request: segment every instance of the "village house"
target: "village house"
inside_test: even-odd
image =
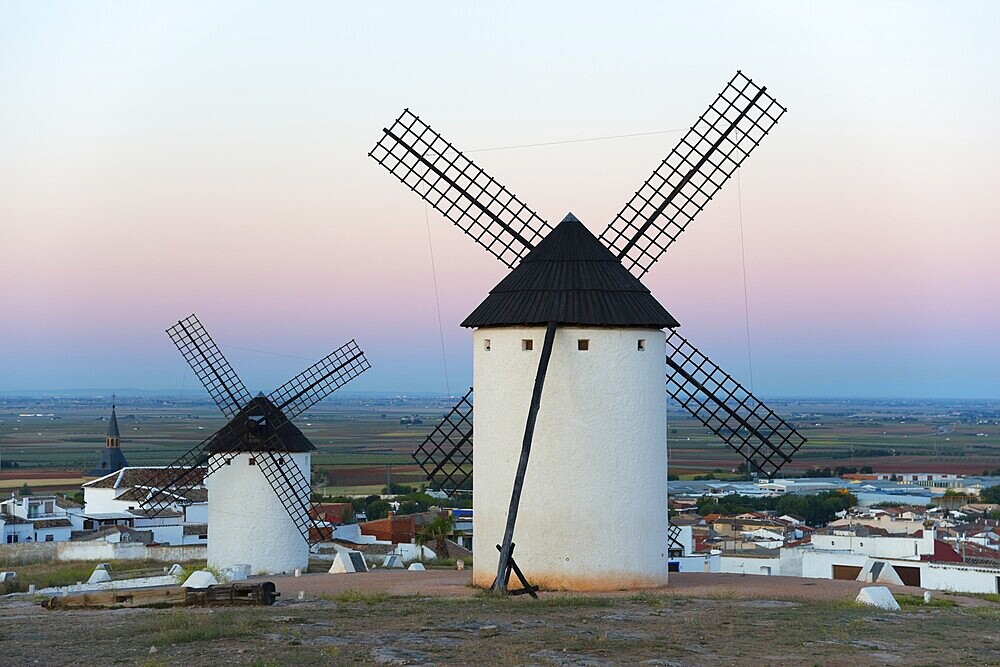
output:
[[[1000,562],[990,563],[965,557],[954,547],[938,537],[933,527],[925,528],[913,535],[898,537],[858,533],[870,530],[862,525],[819,530],[809,542],[758,553],[722,553],[720,571],[732,573],[851,580],[915,586],[931,589],[973,593],[1000,593]]]
[[[74,527],[72,510],[77,510],[77,506],[60,497],[52,495],[43,496],[27,495],[22,496],[12,493],[10,498],[0,502],[0,520],[12,528],[4,530],[4,543],[68,541]]]
[[[207,543],[207,509],[208,493],[198,473],[204,473],[204,469],[196,469],[188,481],[195,484],[194,488],[182,491],[166,488],[173,476],[172,469],[165,467],[127,467],[83,484],[84,507],[80,514],[82,521],[81,530],[98,530],[111,526],[119,526],[153,533],[153,542],[174,545]],[[142,502],[154,494],[168,499],[167,507],[154,516],[142,506]],[[75,539],[83,537],[81,532]]]

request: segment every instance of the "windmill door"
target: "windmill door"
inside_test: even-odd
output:
[[[921,584],[921,576],[919,567],[906,566],[899,566],[893,565],[894,568],[904,585],[919,587]]]
[[[863,568],[859,566],[837,565],[833,565],[833,579],[838,580],[856,580]]]

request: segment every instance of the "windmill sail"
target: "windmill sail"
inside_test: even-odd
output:
[[[390,127],[383,130],[383,135],[369,155],[507,266],[513,268],[552,228],[515,195],[490,176],[407,108]]]
[[[280,453],[269,451],[257,458],[258,466],[305,540],[311,544],[330,539],[330,530],[319,526],[310,512],[311,484],[302,471],[291,459],[284,458]],[[302,498],[307,499],[304,504]]]
[[[797,431],[674,330],[667,335],[667,391],[679,404],[742,456],[751,467],[772,478],[806,441]]]
[[[293,419],[371,367],[364,354],[353,339],[352,340],[270,393],[269,397],[287,419]]]
[[[186,452],[166,468],[151,469],[143,485],[151,490],[140,504],[150,516],[156,516],[203,484],[205,479],[233,460],[241,452],[260,452],[260,469],[304,538],[308,541],[321,538],[322,533],[308,512],[309,482],[296,465],[288,465],[282,454],[313,450],[313,445],[290,421],[294,418],[371,367],[354,339],[342,346],[271,393],[270,397],[252,397],[198,319],[192,315],[168,329],[168,333],[229,421],[213,435]],[[307,499],[305,506],[297,494]]]
[[[760,86],[739,71],[604,231],[600,238],[633,274],[641,278],[721,188],[769,132],[786,110]]]
[[[424,472],[427,478],[436,489],[450,492],[471,490],[470,482],[472,475],[473,420],[472,388],[471,387],[414,452],[413,457]]]
[[[167,330],[167,334],[174,343],[212,398],[226,417],[231,419],[251,400],[251,396],[243,383],[196,316],[192,314]]]

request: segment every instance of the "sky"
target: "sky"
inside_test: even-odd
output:
[[[356,338],[374,367],[349,387],[357,391],[458,392],[471,383],[471,335],[458,324],[505,274],[503,266],[366,156],[385,127],[408,106],[553,224],[570,210],[598,235],[679,138],[692,123],[738,69],[765,86],[789,111],[731,181],[643,280],[681,325],[680,333],[758,394],[769,396],[1000,398],[1000,263],[996,259],[1000,230],[1000,2],[543,3],[511,2],[486,7],[470,3],[0,2],[0,391],[88,388],[193,389],[195,380],[163,332],[174,321],[196,312],[251,389],[268,391],[347,340]],[[652,132],[641,136],[501,150],[483,149]]]

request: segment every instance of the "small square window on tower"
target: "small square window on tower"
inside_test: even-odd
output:
[[[256,461],[254,457],[249,457],[248,460],[248,465],[253,466],[257,465],[256,464]]]
[[[589,339],[578,339],[578,351],[585,351],[589,350]]]
[[[638,339],[637,344],[637,350],[640,351],[644,351],[646,347],[646,343],[645,339]]]
[[[533,350],[533,339],[522,339],[522,351],[529,351]]]
[[[491,349],[491,340],[489,339],[484,339],[484,350],[486,351],[490,351]]]

